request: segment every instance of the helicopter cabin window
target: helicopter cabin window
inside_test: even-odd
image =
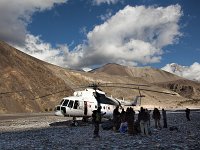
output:
[[[105,109],[105,106],[102,108]]]
[[[67,106],[67,105],[69,101],[70,100],[66,100],[63,102],[63,106]]]
[[[70,100],[68,106],[70,108],[74,107],[73,106],[74,101]]]
[[[79,101],[77,100],[75,100],[74,107],[74,109],[77,109],[79,105]]]
[[[108,107],[108,110],[110,110],[110,107]]]
[[[97,108],[97,105],[95,105],[95,108]]]

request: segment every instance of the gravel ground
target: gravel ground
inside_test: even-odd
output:
[[[186,121],[185,113],[174,113],[167,113],[168,121],[168,126],[174,126],[178,127],[179,131],[169,131],[169,129],[156,130],[154,128],[153,119],[151,125],[152,135],[147,137],[139,135],[130,136],[127,134],[115,133],[110,130],[104,130],[100,129],[100,139],[93,139],[93,129],[94,129],[92,124],[81,124],[81,126],[75,127],[69,126],[69,121],[65,121],[70,118],[52,116],[50,115],[35,116],[24,118],[6,119],[0,120],[0,150],[15,149],[21,149],[19,150],[28,149],[30,150],[35,149],[39,150],[66,149],[87,149],[91,150],[96,149],[128,149],[145,150],[143,149],[152,150],[200,150],[200,112],[191,112],[191,121]]]

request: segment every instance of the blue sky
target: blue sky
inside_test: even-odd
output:
[[[9,43],[28,54],[43,60],[63,67],[67,67],[76,69],[85,68],[91,68],[103,65],[107,63],[118,63],[123,65],[138,66],[151,66],[157,68],[165,67],[165,70],[170,71],[169,66],[167,70],[165,66],[172,63],[176,63],[188,69],[194,68],[195,73],[199,75],[200,69],[200,44],[199,40],[200,30],[199,28],[200,24],[200,1],[196,0],[45,0],[36,0],[28,0],[30,1],[22,0],[18,1],[14,0],[0,0],[0,39]]]

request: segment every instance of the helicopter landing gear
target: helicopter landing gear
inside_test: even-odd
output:
[[[76,117],[73,117],[73,119],[71,125],[72,126],[78,126],[78,121],[77,123]]]
[[[84,122],[88,122],[88,117],[83,117],[82,120]]]

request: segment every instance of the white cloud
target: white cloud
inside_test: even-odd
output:
[[[32,56],[49,63],[68,68],[70,67],[78,69],[83,68],[89,68],[87,67],[80,67],[78,66],[74,67],[74,64],[79,64],[80,58],[82,58],[83,57],[81,48],[84,46],[80,45],[78,46],[72,51],[70,51],[68,47],[68,45],[57,45],[57,47],[52,47],[52,45],[41,40],[40,36],[36,36],[29,34],[27,34],[26,37],[25,44],[21,46],[15,45],[13,46],[16,48]]]
[[[55,48],[52,47],[51,44],[43,42],[40,38],[39,36],[34,36],[30,34],[28,34],[26,35],[25,46],[19,46],[15,45],[16,48],[32,56],[44,61],[60,66],[63,66],[68,67],[67,63],[65,60],[65,55],[66,57],[69,53],[69,50],[67,45],[57,45],[57,47]]]
[[[194,63],[190,66],[182,66],[174,63],[170,64],[167,64],[165,67],[161,68],[161,69],[177,75],[187,79],[193,80],[200,81],[200,64],[197,62]]]
[[[79,45],[75,52],[72,52],[77,60],[71,67],[85,67],[90,66],[95,64],[99,65],[111,62],[119,63],[122,64],[137,65],[138,63],[147,64],[158,62],[161,60],[162,52],[163,54],[162,48],[167,45],[174,44],[180,35],[178,22],[182,14],[181,9],[179,5],[173,5],[166,7],[149,7],[139,6],[135,7],[127,6],[122,10],[118,12],[105,22],[103,24],[95,26],[95,28],[87,34],[87,44]]]
[[[106,14],[102,15],[99,16],[99,17],[102,21],[106,21],[108,19],[112,16],[112,11],[110,10],[108,10]]]
[[[123,9],[119,11],[114,15],[109,17],[103,24],[95,26],[93,30],[87,33],[87,39],[81,44],[77,46],[73,50],[69,50],[67,45],[60,45],[54,48],[48,43],[43,42],[39,36],[34,36],[26,30],[26,26],[31,20],[32,14],[37,11],[41,11],[52,8],[54,4],[66,2],[66,0],[59,0],[37,1],[33,0],[25,1],[26,0],[17,1],[11,0],[13,3],[9,7],[8,1],[4,0],[0,1],[0,36],[9,41],[15,43],[16,47],[29,54],[42,60],[58,65],[77,69],[100,65],[107,63],[116,63],[130,65],[137,65],[138,63],[147,64],[159,62],[163,53],[162,48],[170,44],[174,44],[180,35],[178,22],[182,14],[181,9],[179,5],[173,5],[166,7],[153,7],[137,6],[135,7],[127,6]],[[4,8],[10,9],[6,11]],[[1,13],[4,12],[5,16]],[[12,32],[9,34],[10,29]],[[5,30],[5,34],[2,34]]]
[[[25,39],[28,32],[26,28],[29,23],[31,22],[31,18],[33,13],[39,11],[43,11],[49,9],[50,9],[56,4],[64,3],[68,0],[1,0],[0,3],[0,39],[15,44],[24,44]]]
[[[93,4],[98,5],[102,4],[103,3],[111,4],[115,4],[121,0],[93,0]]]

